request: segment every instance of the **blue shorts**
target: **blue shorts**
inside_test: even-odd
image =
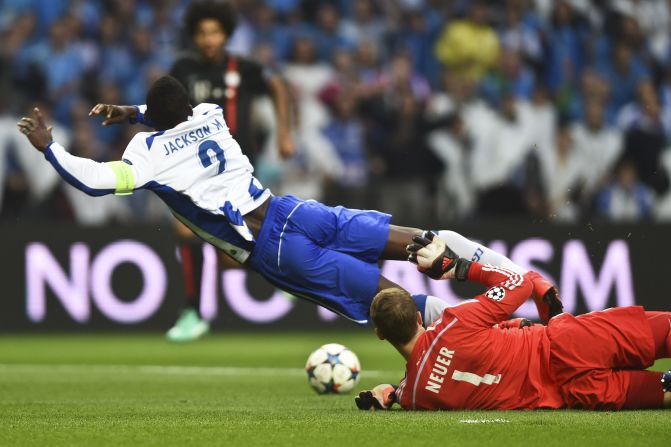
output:
[[[390,215],[374,211],[353,210],[342,207],[330,207],[314,201],[303,201],[293,196],[271,197],[262,228],[248,262],[250,266],[278,288],[314,302],[352,320],[361,323],[367,323],[370,304],[378,289],[380,271],[378,263],[388,239]]]

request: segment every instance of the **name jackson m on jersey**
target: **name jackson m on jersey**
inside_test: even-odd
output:
[[[166,156],[171,155],[171,154],[211,136],[213,132],[208,123],[199,128],[191,131],[178,137],[174,138],[174,140],[163,144]],[[226,126],[216,119],[213,122],[216,130],[222,129]]]
[[[127,194],[137,189],[148,189],[154,192],[168,205],[175,216],[201,238],[226,252],[242,263],[247,259],[254,245],[254,239],[242,217],[261,205],[271,194],[253,175],[253,167],[229,131],[219,105],[204,103],[195,107],[190,118],[170,129],[156,132],[139,132],[131,140],[123,155],[123,161],[100,163],[71,155],[57,143],[53,143],[45,152],[46,157],[66,181],[90,195]],[[146,106],[138,106],[138,120],[142,123]]]

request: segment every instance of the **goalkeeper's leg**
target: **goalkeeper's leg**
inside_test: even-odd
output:
[[[658,408],[662,407],[671,408],[671,371],[664,373],[653,371],[629,371],[630,380],[626,400],[623,408],[629,409],[640,408]],[[645,315],[651,328],[655,350],[655,359],[669,358],[671,354],[671,312],[664,312],[646,311]]]
[[[658,359],[671,357],[671,312],[646,311],[645,314],[653,334],[653,340],[655,347],[655,358]]]
[[[642,409],[671,408],[671,371],[664,373],[653,371],[642,370],[640,371],[618,371],[618,373],[629,376],[629,385],[626,392],[626,398],[622,409]]]
[[[627,399],[625,403],[625,408],[671,408],[671,370],[664,373],[653,371],[630,371],[631,379],[627,394]],[[646,311],[645,315],[651,328],[655,350],[655,359],[671,358],[671,312],[664,312]],[[660,392],[660,381],[661,383],[661,395]]]

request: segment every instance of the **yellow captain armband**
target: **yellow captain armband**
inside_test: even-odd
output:
[[[115,161],[106,163],[114,172],[116,179],[115,195],[129,195],[133,193],[135,182],[134,176],[131,167],[123,161]]]

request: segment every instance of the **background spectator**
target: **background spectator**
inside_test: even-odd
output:
[[[477,81],[496,63],[499,50],[499,44],[498,37],[489,23],[489,6],[483,1],[475,0],[470,8],[468,17],[447,24],[436,45],[436,55],[439,60],[459,76],[468,78]]]
[[[284,163],[276,158],[272,106],[265,100],[255,102],[253,114],[259,147],[269,148],[258,163],[258,174],[273,191],[393,212],[401,223],[421,214],[433,228],[464,219],[498,216],[574,220],[637,218],[671,219],[669,175],[671,168],[671,2],[664,0],[573,1],[523,0],[490,1],[392,0],[235,0],[240,24],[226,48],[259,59],[283,76],[292,90],[295,156]],[[180,25],[188,0],[55,1],[26,0],[1,3],[0,21],[0,216],[8,220],[38,216],[94,224],[116,221],[156,221],[166,214],[142,193],[96,209],[51,176],[41,157],[25,153],[20,135],[12,127],[18,116],[37,103],[50,110],[60,139],[74,152],[87,153],[102,161],[116,159],[137,127],[126,126],[103,128],[86,115],[95,102],[142,103],[149,84],[167,71],[190,40]]]
[[[608,178],[623,149],[622,133],[613,126],[608,126],[605,121],[603,104],[597,98],[588,101],[585,107],[585,120],[573,124],[571,130],[571,137],[577,153],[582,171],[582,190],[583,197],[592,197],[596,190],[600,188]]]
[[[668,143],[663,125],[659,100],[653,87],[650,82],[644,82],[639,85],[637,100],[629,105],[623,110],[618,120],[625,133],[624,151],[626,156],[632,161],[642,182],[660,194],[666,192],[669,187],[669,173],[663,169],[661,162],[662,153],[667,147]]]
[[[547,208],[551,219],[556,221],[569,222],[576,221],[579,215],[579,195],[583,180],[582,175],[585,168],[568,126],[561,126],[557,131],[554,144],[548,156],[541,159],[541,165],[543,169],[543,184],[547,199]]]
[[[481,119],[481,129],[474,138],[473,157],[471,175],[473,183],[479,192],[479,210],[482,215],[503,215],[507,216],[526,215],[528,211],[523,192],[525,186],[520,183],[520,176],[527,158],[533,147],[534,132],[531,111],[528,105],[519,101],[508,92],[501,101],[496,113],[484,114]]]
[[[327,190],[325,201],[334,204],[347,203],[356,208],[361,209],[367,207],[368,165],[368,155],[366,149],[364,128],[356,113],[357,107],[357,99],[352,91],[342,91],[329,101],[333,117],[323,128],[322,132],[337,154],[342,165],[342,170]]]
[[[651,218],[653,206],[653,193],[638,177],[636,165],[625,157],[616,168],[614,180],[597,195],[597,211],[599,215],[613,221],[623,221],[646,220]]]

